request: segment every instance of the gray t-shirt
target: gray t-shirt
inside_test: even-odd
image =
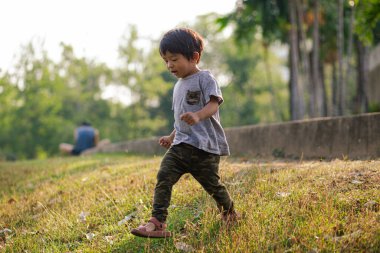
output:
[[[209,71],[202,70],[185,78],[179,79],[175,85],[173,95],[173,107],[175,120],[174,125],[176,132],[173,144],[186,143],[210,153],[221,155],[229,155],[229,148],[224,131],[220,123],[219,110],[209,118],[201,121],[193,126],[188,125],[188,124],[180,119],[180,115],[186,112],[195,112],[200,110],[210,101],[210,97],[213,96],[219,100],[219,104],[223,103],[222,93],[215,79]]]

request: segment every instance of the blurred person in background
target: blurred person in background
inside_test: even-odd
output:
[[[99,131],[91,126],[91,124],[85,121],[84,121],[75,129],[74,134],[74,141],[75,139],[74,145],[66,143],[60,143],[59,148],[62,153],[69,154],[77,156],[79,155],[86,150],[93,148],[97,146],[99,142]]]

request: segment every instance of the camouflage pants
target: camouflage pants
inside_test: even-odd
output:
[[[233,202],[225,186],[220,182],[220,178],[218,173],[219,167],[220,156],[203,151],[187,144],[181,143],[170,148],[165,155],[162,161],[157,177],[157,183],[155,189],[152,216],[157,218],[160,222],[165,222],[168,213],[167,208],[169,207],[173,186],[180,178],[184,173],[190,173],[215,200],[220,211],[223,212],[229,212],[233,210]]]

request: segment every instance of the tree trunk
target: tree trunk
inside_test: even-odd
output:
[[[338,60],[338,84],[337,82],[338,90],[338,115],[344,115],[345,113],[345,105],[346,87],[344,78],[343,73],[343,66],[344,68],[343,62],[344,40],[344,10],[343,8],[344,0],[338,0],[338,28],[337,26],[338,34],[337,38]]]
[[[350,84],[354,78],[352,75],[352,67],[351,63],[353,43],[353,32],[355,28],[354,26],[355,18],[355,7],[354,5],[351,9],[350,19],[348,31],[348,41],[347,56],[343,59],[345,59],[344,65],[346,69],[345,75],[346,85],[350,85],[351,88],[351,86]],[[351,105],[351,103],[348,107],[351,109],[353,107],[355,107],[355,105]]]
[[[338,89],[337,72],[336,61],[333,61],[332,64],[332,73],[331,77],[332,77],[331,81],[332,99],[332,116],[337,116],[338,114]]]
[[[320,49],[319,26],[319,0],[314,0],[313,3],[314,20],[313,23],[313,40],[312,63],[312,81],[313,93],[312,95],[315,102],[315,116],[321,116],[325,114],[324,105],[325,105],[324,98],[324,92],[325,94],[324,88],[321,77],[319,63],[320,65]]]
[[[316,116],[315,103],[315,90],[312,84],[312,80],[310,70],[310,62],[309,55],[307,50],[306,41],[306,34],[303,23],[304,17],[304,10],[302,0],[295,0],[296,8],[298,17],[297,22],[300,37],[299,38],[299,44],[301,65],[302,67],[301,69],[302,71],[300,76],[302,81],[302,85],[307,88],[309,94],[306,97],[306,94],[301,94],[304,98],[308,97],[309,101],[309,116],[312,118]]]
[[[319,60],[319,64],[320,82],[322,90],[322,107],[321,116],[325,117],[329,115],[328,111],[328,107],[327,100],[328,102],[327,95],[327,94],[325,82],[325,72],[323,63],[320,57]]]
[[[295,0],[289,0],[290,15],[290,19],[291,27],[289,33],[289,38],[290,50],[289,48],[290,74],[289,86],[290,94],[290,107],[291,119],[294,120],[302,119],[304,116],[304,108],[303,97],[300,95],[303,94],[301,85],[299,83],[299,77],[298,64],[299,60],[298,53],[298,49],[297,45],[298,39],[297,31],[296,14]]]
[[[356,95],[354,101],[355,107],[354,111],[357,113],[363,113],[368,112],[368,100],[367,91],[369,68],[369,51],[368,46],[365,46],[358,38],[357,43],[357,82]]]

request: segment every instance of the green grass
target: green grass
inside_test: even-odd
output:
[[[234,227],[227,229],[220,222],[215,203],[191,176],[184,175],[174,187],[167,225],[174,235],[171,239],[146,239],[134,237],[128,230],[149,219],[156,174],[162,157],[127,155],[100,155],[96,156],[73,158],[56,158],[42,161],[0,162],[0,231],[8,228],[11,232],[0,232],[0,252],[187,252],[273,252],[380,252],[380,161],[349,161],[335,160],[330,162],[310,161],[266,161],[232,158],[224,159],[221,164],[221,175],[244,219]],[[138,216],[122,225],[117,224],[127,215],[134,212]],[[80,219],[81,212],[87,213],[86,220]],[[95,235],[90,241],[87,237],[91,233]],[[180,250],[180,243],[186,248]]]

